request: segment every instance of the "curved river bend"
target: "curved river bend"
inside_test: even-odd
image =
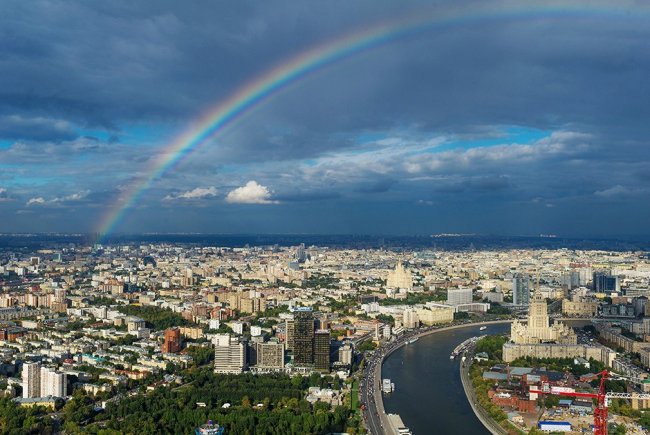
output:
[[[453,349],[467,338],[483,334],[502,334],[510,331],[510,323],[491,325],[484,331],[479,331],[479,326],[468,327],[444,332],[439,332],[422,337],[415,343],[405,345],[387,357],[382,368],[382,378],[390,378],[395,384],[395,390],[390,396],[384,396],[384,405],[386,413],[395,413],[400,415],[405,425],[411,429],[414,435],[435,434],[490,434],[475,415],[464,393],[459,374],[459,360],[453,361],[448,358]]]

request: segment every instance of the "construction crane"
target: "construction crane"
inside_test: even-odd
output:
[[[617,393],[605,391],[605,382],[610,374],[606,369],[597,374],[601,376],[599,387],[597,393],[593,393],[566,391],[559,389],[554,389],[550,387],[548,383],[543,382],[540,389],[535,389],[532,385],[529,391],[531,400],[537,399],[537,394],[548,394],[572,397],[588,398],[597,400],[596,408],[594,411],[594,435],[607,435],[608,431],[607,425],[609,401],[613,399],[625,399],[629,400],[633,399],[644,400],[650,399],[650,394],[632,393]]]

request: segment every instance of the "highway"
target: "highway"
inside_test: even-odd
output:
[[[497,320],[499,321],[475,322],[477,323],[465,322],[444,327],[442,326],[432,326],[415,330],[404,334],[394,341],[389,342],[375,350],[371,357],[366,360],[366,364],[360,384],[360,394],[361,402],[365,407],[363,414],[364,421],[369,434],[374,435],[394,434],[384,409],[381,388],[381,370],[384,359],[407,342],[414,338],[441,331],[499,323],[511,322],[513,320]]]

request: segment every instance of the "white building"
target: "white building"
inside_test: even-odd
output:
[[[233,322],[232,325],[233,332],[236,334],[241,335],[243,334],[244,325],[243,322]]]
[[[471,288],[460,288],[456,289],[451,287],[448,291],[447,300],[447,304],[450,305],[455,306],[463,304],[468,304],[472,303],[472,294],[473,292]]]
[[[353,357],[353,350],[351,345],[350,344],[346,344],[339,348],[338,353],[338,358],[340,363],[347,365],[352,365]]]
[[[389,324],[385,324],[383,328],[383,338],[388,340],[391,336],[391,327]]]
[[[65,397],[67,388],[66,387],[67,380],[65,374],[56,370],[55,368],[47,367],[41,367],[40,372],[40,397],[45,397],[49,396],[58,397]]]
[[[251,336],[253,337],[257,337],[262,335],[262,329],[260,326],[256,326],[252,325],[251,328]]]
[[[217,334],[214,339],[215,349],[215,362],[214,369],[215,373],[228,373],[233,374],[242,373],[246,367],[246,343],[241,341],[236,337],[232,337],[228,334]]]

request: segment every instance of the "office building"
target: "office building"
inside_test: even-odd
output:
[[[260,368],[271,369],[282,369],[284,366],[284,344],[277,341],[268,341],[270,342],[259,343],[255,343],[256,355],[256,366]]]
[[[592,280],[592,288],[595,293],[604,293],[609,294],[613,292],[620,293],[620,284],[617,276],[611,276],[610,274],[603,272],[594,272]]]
[[[518,274],[513,277],[512,282],[512,291],[513,303],[516,305],[529,305],[530,301],[530,280],[528,276]]]
[[[247,366],[247,347],[246,342],[242,341],[237,337],[231,337],[230,334],[217,334],[214,340],[215,348],[215,356],[214,373],[233,374],[243,373]]]
[[[294,309],[294,317],[293,346],[294,364],[297,366],[309,366],[313,365],[314,361],[313,357],[315,324],[312,309],[307,307]]]
[[[452,322],[454,318],[455,308],[451,306],[429,302],[425,307],[419,307],[415,309],[417,319],[423,324],[429,326],[436,324]]]
[[[315,369],[326,372],[329,372],[330,368],[330,331],[322,329],[314,332],[314,354],[313,356]]]
[[[448,288],[447,303],[448,305],[455,306],[463,304],[468,304],[472,303],[472,293],[473,293],[471,288]]]
[[[295,325],[294,318],[290,318],[285,320],[285,349],[288,351],[293,352],[294,348],[294,337]]]

